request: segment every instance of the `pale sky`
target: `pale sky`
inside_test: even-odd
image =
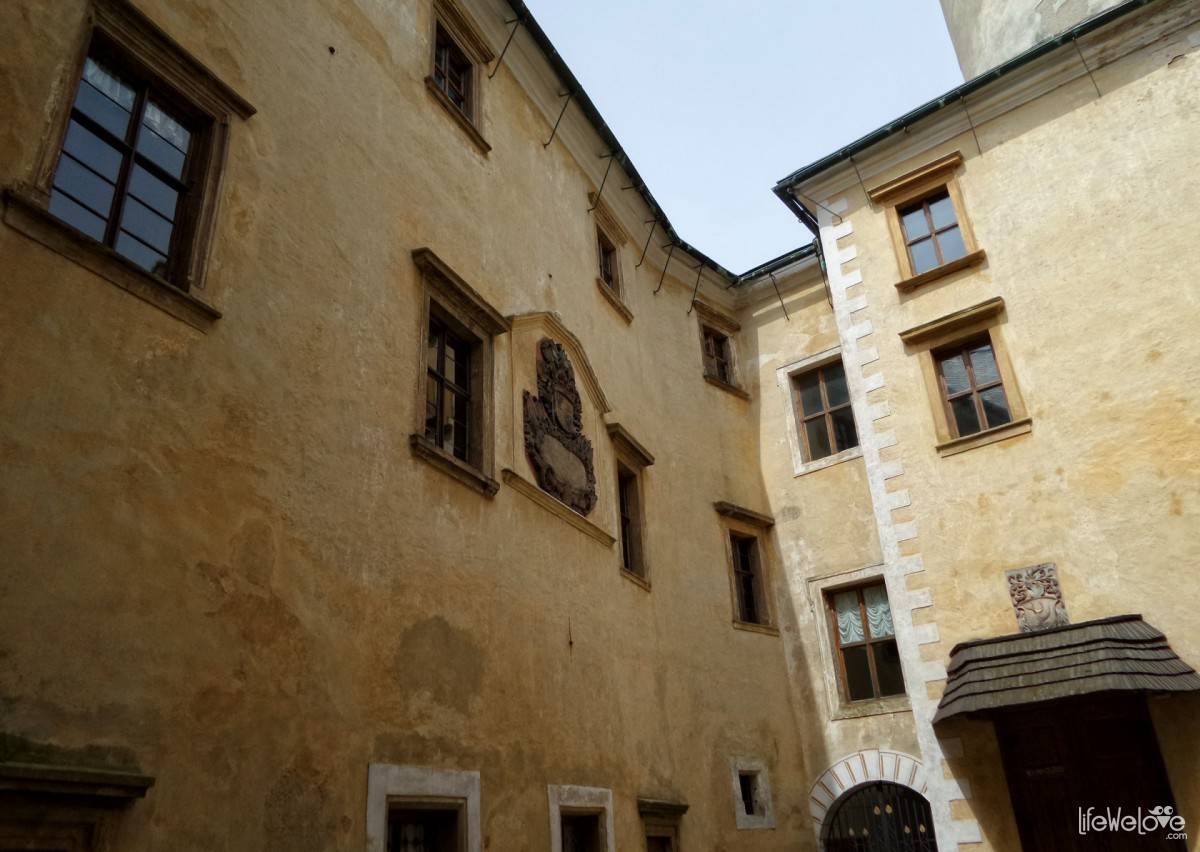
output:
[[[963,82],[937,0],[555,0],[525,0],[592,99],[683,238],[737,274],[812,239],[770,190],[777,180]]]

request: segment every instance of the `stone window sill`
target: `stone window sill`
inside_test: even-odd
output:
[[[899,281],[895,286],[902,293],[912,292],[920,287],[964,269],[982,264],[986,258],[986,254],[983,249],[979,249],[960,258],[935,268]]]
[[[4,190],[4,220],[10,227],[113,284],[199,330],[207,332],[222,315],[218,309],[193,295],[146,271],[108,247],[54,217],[31,189],[10,187]]]
[[[1031,432],[1031,417],[1024,417],[1004,425],[966,436],[939,443],[936,448],[941,457],[946,457],[991,444]]]
[[[474,123],[465,113],[455,105],[431,77],[425,77],[426,87],[434,99],[454,120],[467,135],[483,155],[489,155],[491,147]]]
[[[642,589],[648,593],[651,589],[651,584],[647,577],[630,571],[622,567],[620,571],[621,576]]]
[[[799,477],[862,457],[862,451],[861,446],[857,446],[817,460],[802,463],[795,473],[794,477]]]
[[[896,695],[883,698],[852,702],[842,702],[832,715],[832,719],[836,720],[849,719],[906,712],[911,712],[911,706],[907,695]]]
[[[499,483],[489,477],[481,471],[437,446],[422,435],[413,433],[410,437],[410,443],[415,456],[427,462],[439,470],[489,498],[494,497],[499,489]]]
[[[719,388],[724,391],[744,400],[750,400],[750,394],[746,391],[739,387],[723,381],[711,375],[705,374],[704,377],[705,381],[714,386]]]
[[[778,628],[772,625],[740,621],[736,619],[732,622],[734,629],[767,635],[775,636],[779,636],[779,632]]]
[[[622,318],[627,324],[631,324],[633,320],[634,316],[632,312],[617,293],[600,278],[597,276],[596,281],[597,287],[608,303]]]

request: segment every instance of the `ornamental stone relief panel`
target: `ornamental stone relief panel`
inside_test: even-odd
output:
[[[1054,562],[1006,572],[1010,597],[1014,609],[1020,632],[1032,632],[1070,624]]]
[[[537,396],[525,390],[523,398],[525,450],[539,487],[583,515],[589,515],[597,502],[596,481],[593,466],[593,448],[582,428],[583,419],[582,402],[577,386],[574,370],[562,345],[548,338],[541,338],[537,348]]]

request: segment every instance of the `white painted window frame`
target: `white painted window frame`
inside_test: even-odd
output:
[[[734,756],[730,759],[731,789],[735,811],[736,826],[738,830],[762,830],[775,828],[775,819],[773,809],[773,797],[766,762],[759,758]],[[752,772],[756,774],[755,796],[757,802],[762,808],[762,814],[745,814],[740,785],[740,775],[745,772]]]
[[[615,832],[613,808],[613,797],[611,789],[587,787],[571,785],[548,785],[549,816],[550,820],[551,852],[562,852],[562,833],[561,818],[564,811],[568,813],[592,813],[601,814],[604,825],[605,852],[615,852]]]
[[[794,379],[796,375],[842,360],[842,351],[840,346],[792,362],[777,369],[777,382],[785,397],[785,415],[795,477],[821,470],[862,456],[861,439],[857,446],[814,461],[805,461],[803,454],[803,444],[799,431],[800,425],[797,420]],[[852,404],[852,410],[856,419],[856,432],[858,428],[858,408]]]
[[[482,852],[480,809],[481,784],[479,771],[464,771],[379,763],[369,764],[366,829],[367,837],[366,852],[386,852],[389,805],[394,801],[408,799],[441,799],[458,801],[465,812],[465,852]]]

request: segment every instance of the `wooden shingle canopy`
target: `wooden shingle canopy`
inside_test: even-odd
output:
[[[1023,633],[957,644],[951,652],[947,685],[934,718],[935,723],[963,714],[981,714],[1058,699],[1103,692],[1132,692],[1155,693],[1200,691],[1200,676],[1171,650],[1163,633],[1142,620],[1142,615],[1124,615],[1030,633]]]

